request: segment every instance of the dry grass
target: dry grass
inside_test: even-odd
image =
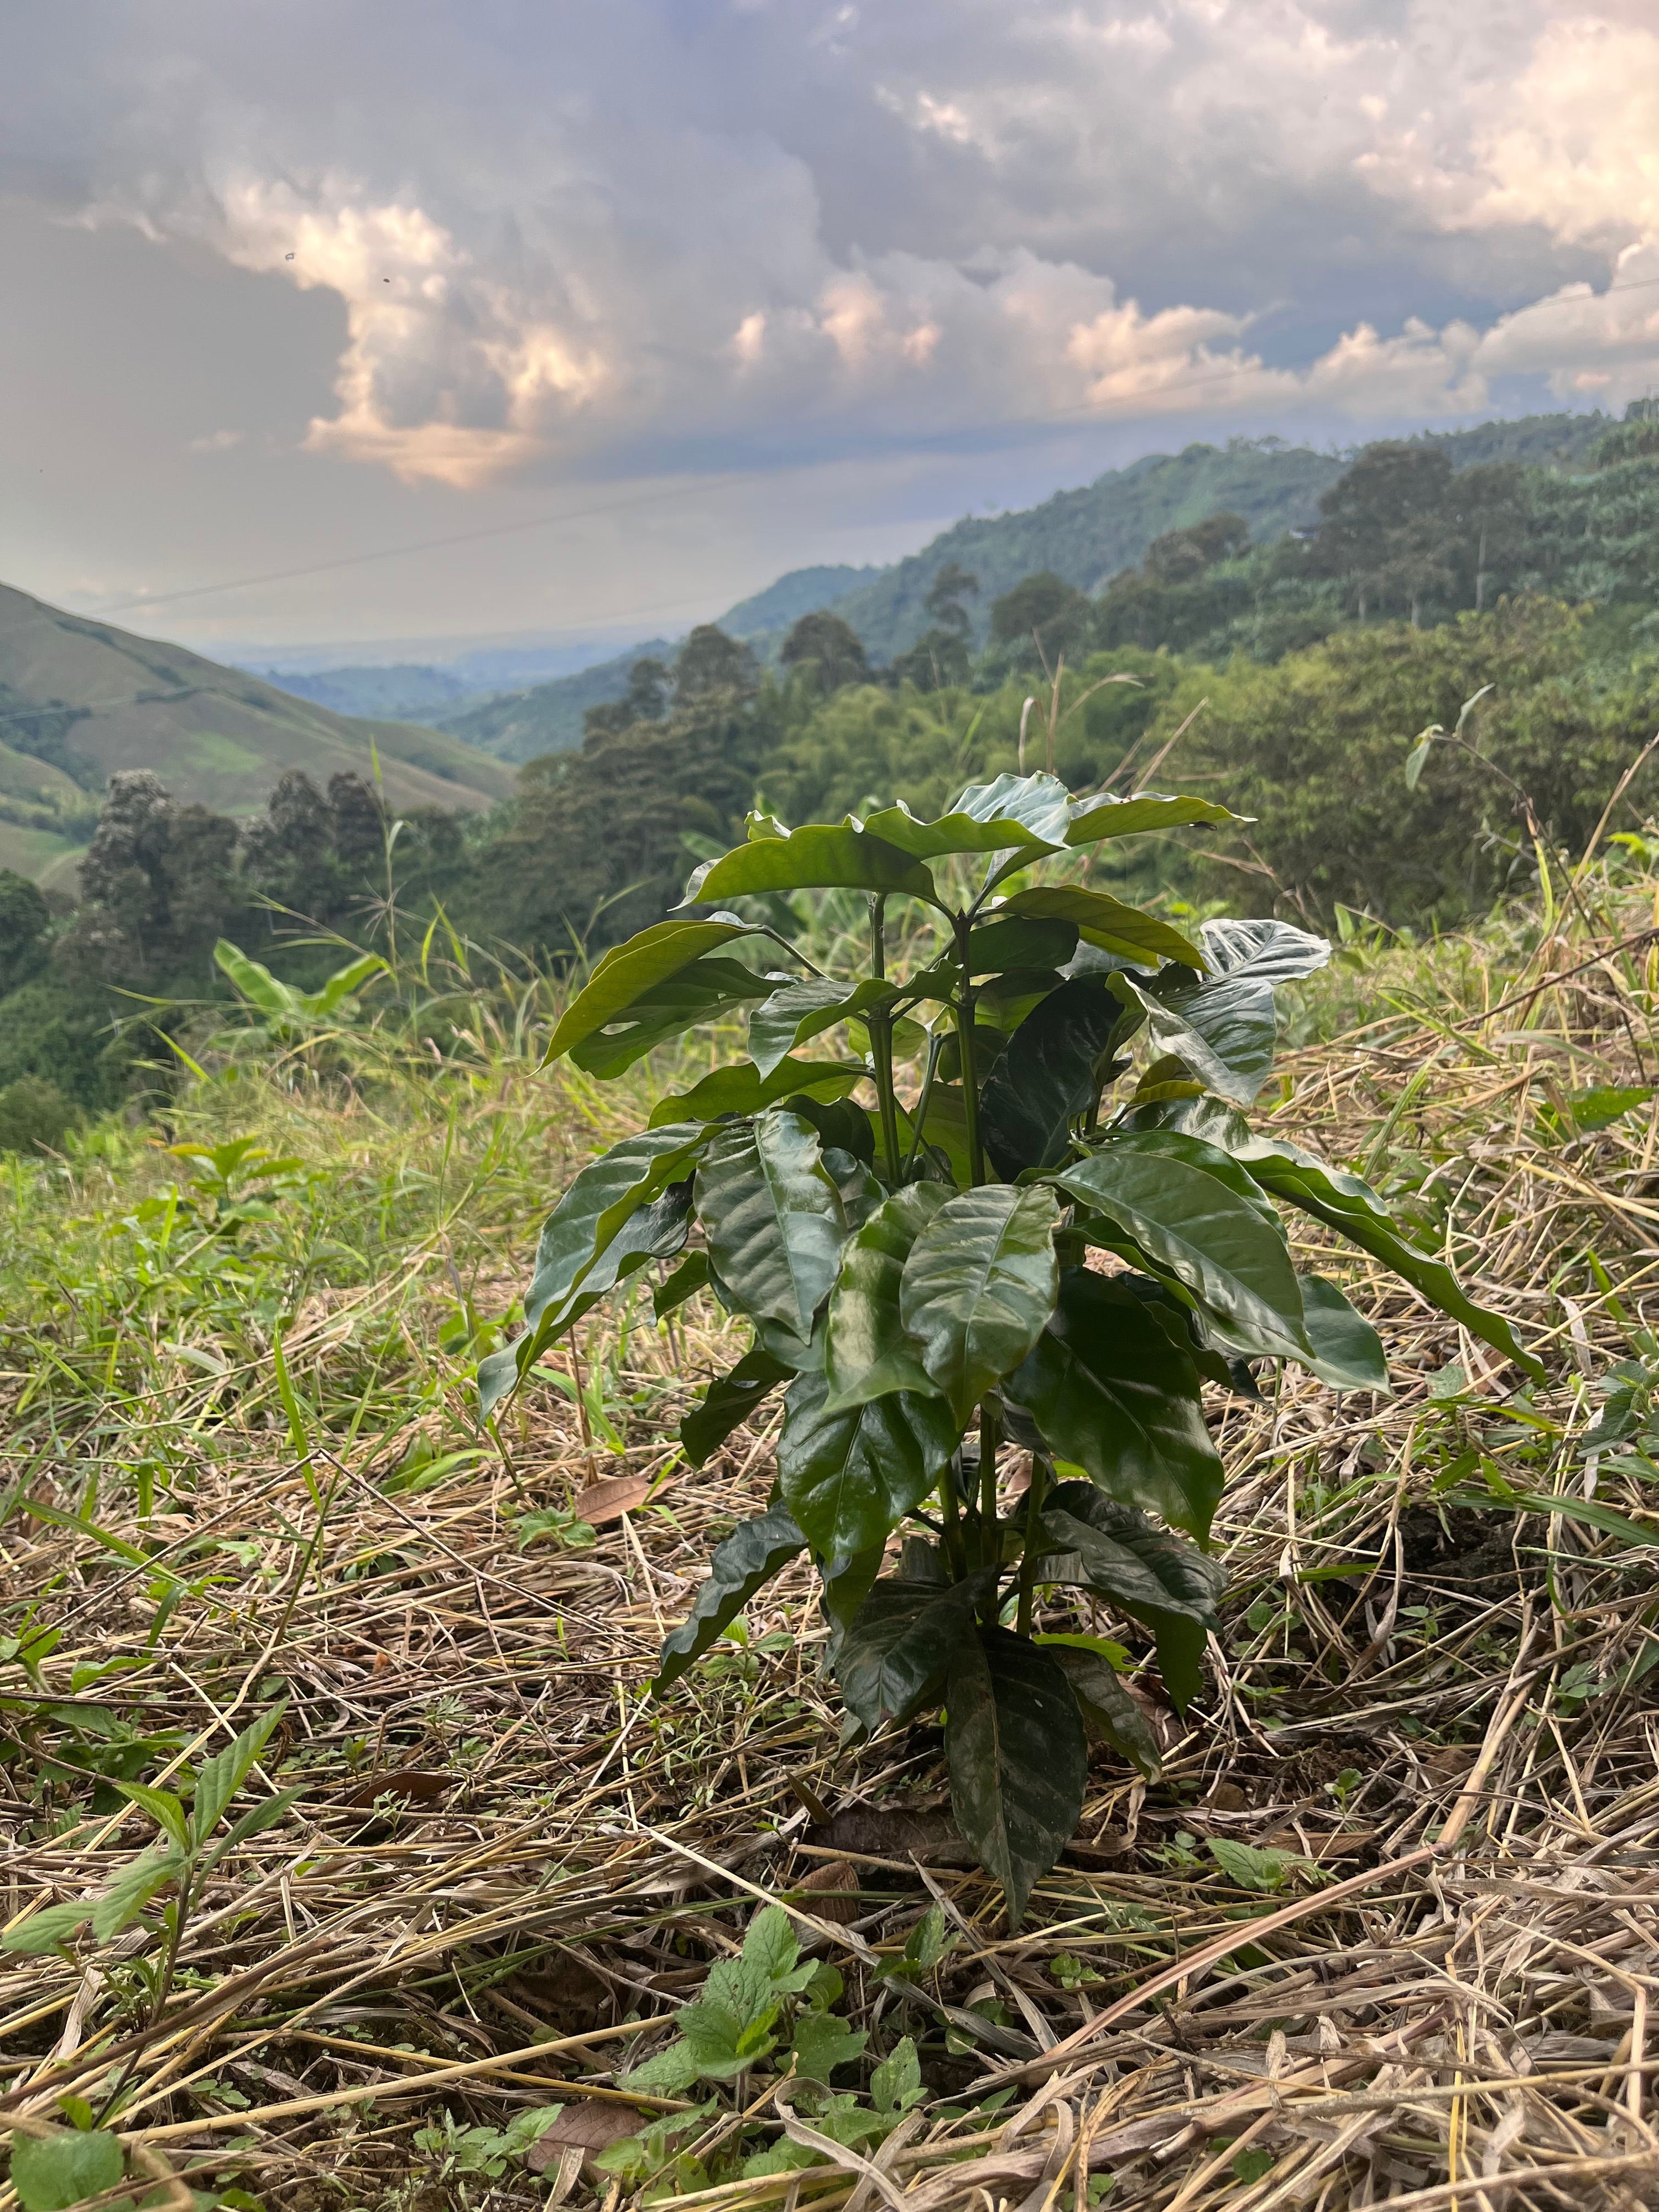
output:
[[[26,2126],[125,2083],[118,2126],[208,2191],[236,2185],[275,2207],[506,2206],[619,2194],[571,2147],[542,2174],[463,2172],[431,2133],[562,2099],[592,2127],[651,2108],[613,2087],[766,1896],[783,1899],[847,1978],[847,2009],[880,2048],[916,2036],[933,2100],[872,2160],[723,2184],[681,2201],[714,2206],[1257,2212],[1292,2206],[1633,2207],[1659,2202],[1655,2105],[1659,1784],[1649,1463],[1579,1452],[1610,1362],[1659,1363],[1642,1313],[1659,1265],[1650,1109],[1577,1146],[1545,1140],[1551,1095],[1651,1070],[1651,1003],[1639,948],[1489,1014],[1595,950],[1583,929],[1484,955],[1382,956],[1326,993],[1394,1000],[1384,1022],[1295,1053],[1275,1127],[1415,1191],[1414,1220],[1547,1357],[1553,1380],[1516,1410],[1513,1373],[1362,1262],[1342,1277],[1382,1329],[1400,1382],[1393,1401],[1341,1400],[1292,1374],[1267,1401],[1217,1412],[1231,1482],[1219,1528],[1232,1583],[1210,1692],[1181,1723],[1145,1691],[1168,1745],[1164,1779],[1148,1788],[1101,1753],[1079,1834],[1017,1934],[949,1832],[937,1731],[921,1726],[840,1751],[809,1577],[792,1570],[750,1610],[759,1654],[728,1645],[659,1706],[642,1698],[662,1626],[683,1611],[715,1530],[757,1507],[771,1480],[768,1434],[741,1432],[706,1475],[663,1472],[686,1359],[702,1371],[727,1354],[708,1316],[672,1342],[636,1314],[586,1339],[570,1395],[544,1390],[508,1420],[511,1465],[477,1457],[421,1487],[416,1434],[440,1452],[470,1447],[464,1360],[433,1348],[461,1280],[486,1310],[521,1261],[530,1223],[474,1176],[402,1237],[402,1264],[308,1296],[287,1347],[300,1424],[289,1426],[252,1336],[219,1376],[173,1364],[125,1384],[112,1420],[68,1318],[45,1331],[81,1389],[54,1399],[33,1359],[8,1358],[21,1476],[3,1529],[5,1601],[64,1631],[33,1683],[4,1674],[8,1915],[95,1888],[149,1838],[143,1815],[88,1802],[101,1712],[149,1740],[149,1778],[185,1767],[281,1695],[289,1701],[253,1788],[304,1783],[289,1819],[228,1861],[183,1942],[179,1984],[156,2016],[142,1932],[71,1961],[10,1959],[0,1978],[4,2120]],[[644,1479],[588,1549],[525,1537],[524,1517],[621,1474]],[[872,1971],[936,1898],[957,1939],[938,1973],[908,1993]],[[165,1493],[141,1514],[131,1429],[146,1418],[167,1427]],[[496,1114],[550,1112],[520,1067],[487,1093]],[[325,1108],[265,1105],[297,1149]],[[372,1414],[351,1431],[340,1372],[354,1358]],[[1229,1842],[1268,1850],[1249,1887]],[[1431,976],[1462,996],[1413,1012]],[[480,1125],[459,1147],[475,1167],[491,1141]]]

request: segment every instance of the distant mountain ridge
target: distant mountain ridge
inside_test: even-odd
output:
[[[351,720],[238,670],[52,607],[22,592],[0,586],[0,866],[43,881],[70,879],[110,775],[123,769],[151,769],[177,798],[239,817],[258,811],[285,769],[302,769],[320,787],[338,770],[371,775],[377,752],[383,786],[392,805],[478,811],[511,792],[513,777],[500,762],[437,729],[392,720]]]
[[[1258,543],[1317,520],[1319,495],[1349,466],[1358,449],[1328,453],[1264,439],[1232,441],[1224,447],[1194,443],[1175,455],[1151,455],[1030,508],[962,520],[913,555],[878,569],[819,566],[790,572],[720,617],[720,626],[769,655],[790,626],[805,614],[828,608],[848,622],[878,665],[907,649],[927,626],[925,596],[938,570],[954,560],[977,577],[981,589],[972,612],[982,635],[989,603],[1030,574],[1047,568],[1091,594],[1119,571],[1138,564],[1154,538],[1224,510],[1242,514]],[[676,644],[654,639],[569,676],[434,714],[439,726],[504,760],[516,763],[580,744],[586,708],[621,698],[633,663],[642,656],[672,659]],[[1537,416],[1494,422],[1462,431],[1419,434],[1449,451],[1455,467],[1510,459],[1532,466],[1581,467],[1612,418],[1598,413]]]

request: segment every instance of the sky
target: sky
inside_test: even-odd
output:
[[[963,514],[1025,505],[1146,453],[1269,433],[1323,446],[1559,406],[1612,410],[1659,388],[1659,14],[1644,0],[0,0],[0,582],[211,653],[391,639],[420,650],[472,637],[674,635],[796,565],[895,559]]]

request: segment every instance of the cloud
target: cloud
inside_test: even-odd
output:
[[[12,179],[86,222],[125,223],[341,303],[333,402],[302,434],[311,453],[460,489],[577,465],[611,471],[720,456],[797,459],[830,450],[1123,419],[1353,423],[1473,414],[1537,391],[1574,404],[1615,403],[1659,375],[1659,41],[1641,0],[1559,15],[1534,0],[908,0],[902,10],[784,0],[611,0],[602,11],[550,11],[525,1],[308,0],[231,15],[197,0],[64,0],[27,26],[33,52],[11,140]]]

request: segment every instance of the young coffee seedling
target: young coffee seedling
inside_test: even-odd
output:
[[[1152,1632],[1167,1692],[1183,1709],[1196,1691],[1221,1579],[1205,1547],[1224,1480],[1200,1400],[1203,1383],[1250,1392],[1253,1360],[1297,1360],[1338,1389],[1388,1387],[1380,1340],[1330,1279],[1294,1268],[1277,1200],[1340,1231],[1519,1366],[1539,1371],[1503,1320],[1471,1303],[1446,1267],[1407,1243],[1366,1183],[1248,1124],[1276,1046],[1275,989],[1325,963],[1325,941],[1278,921],[1209,921],[1193,936],[1101,890],[1042,877],[1110,839],[1232,817],[1209,800],[1152,794],[1073,799],[1052,775],[971,785],[939,820],[919,821],[904,807],[793,830],[751,817],[746,844],[697,869],[680,911],[605,955],[557,1025],[546,1056],[613,1078],[660,1042],[747,1011],[749,1058],[715,1070],[579,1174],[543,1231],[521,1339],[478,1370],[486,1414],[559,1336],[635,1271],[703,1238],[658,1292],[658,1316],[703,1287],[754,1329],[753,1345],[684,1423],[686,1455],[701,1465],[774,1389],[785,1389],[775,1490],[766,1510],[720,1544],[689,1620],[666,1639],[657,1687],[665,1690],[787,1562],[811,1553],[833,1631],[830,1662],[850,1713],[866,1728],[942,1705],[957,1821],[1006,1893],[1013,1921],[1072,1832],[1083,1802],[1089,1730],[1146,1765],[1157,1757],[1146,1723],[1097,1640],[1032,1635],[1040,1594],[1055,1586],[1094,1591]],[[859,974],[826,974],[775,925],[786,892],[866,893],[869,950]],[[900,902],[933,924],[933,941],[893,973],[888,933]],[[859,1048],[834,1060],[797,1056],[833,1030]],[[734,956],[777,948],[793,965],[771,973]],[[896,1571],[883,1573],[890,1539],[904,1528]]]

